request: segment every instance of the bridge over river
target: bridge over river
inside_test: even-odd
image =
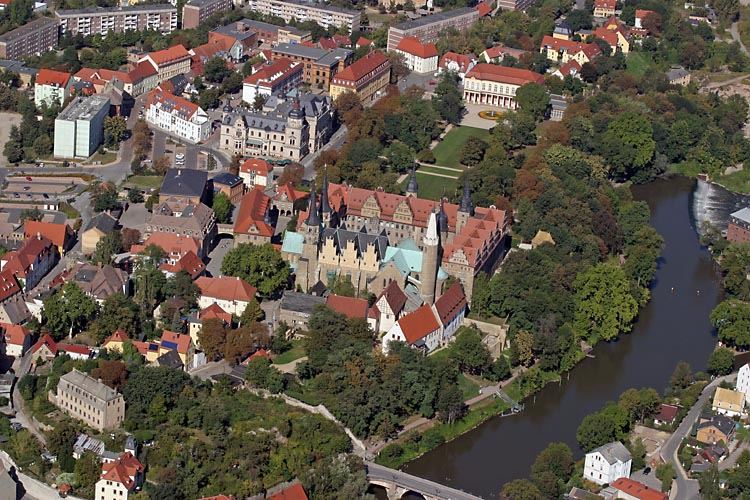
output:
[[[370,484],[384,487],[389,500],[400,500],[405,493],[410,492],[421,494],[426,500],[481,500],[480,498],[460,490],[445,486],[441,484],[396,470],[391,469],[371,462],[365,462],[366,475]]]

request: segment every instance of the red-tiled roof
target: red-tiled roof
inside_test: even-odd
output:
[[[398,323],[408,343],[412,344],[422,339],[431,333],[439,329],[440,325],[431,308],[430,305],[425,304],[414,311],[398,320]]]
[[[160,343],[160,348],[169,349],[173,349],[180,353],[184,354],[188,352],[191,343],[191,339],[190,335],[173,332],[165,330],[162,335]]]
[[[200,277],[195,282],[201,291],[201,295],[213,298],[248,302],[254,298],[257,292],[257,289],[239,277],[221,276],[223,277]]]
[[[27,278],[27,273],[37,259],[43,259],[49,256],[49,254],[55,251],[55,248],[50,240],[42,236],[27,238],[22,247],[15,251],[8,252],[3,258],[6,262],[3,270],[13,273],[16,277],[23,278]]]
[[[438,56],[438,52],[436,47],[433,43],[424,44],[416,37],[408,36],[401,39],[401,40],[397,46],[397,50],[408,53],[417,57],[424,59]]]
[[[186,120],[190,120],[193,115],[201,108],[188,100],[170,93],[164,90],[154,89],[148,95],[146,103],[146,108],[157,105],[167,109],[171,114],[176,112]]]
[[[611,484],[612,487],[626,494],[639,500],[666,500],[669,498],[666,494],[649,487],[637,481],[624,477],[618,479]]]
[[[603,40],[609,44],[612,48],[616,48],[619,40],[616,32],[608,29],[604,27],[598,27],[594,32],[594,36]]]
[[[49,334],[45,334],[32,346],[31,351],[32,353],[36,353],[42,346],[46,345],[52,353],[53,355],[57,355],[57,343],[52,338]]]
[[[567,52],[571,54],[575,54],[582,51],[589,59],[602,52],[598,45],[593,43],[587,44],[574,41],[555,38],[546,34],[542,41],[542,46],[552,49],[559,52]]]
[[[467,70],[472,61],[476,59],[473,55],[460,54],[453,52],[446,52],[440,59],[439,64],[439,68],[446,69],[448,64],[452,62],[456,63],[459,67],[459,72],[464,74]]]
[[[487,55],[490,59],[494,59],[499,57],[502,55],[510,55],[514,57],[518,58],[525,53],[527,53],[527,51],[520,49],[513,48],[502,45],[498,45],[486,49],[485,51]]]
[[[559,70],[562,75],[567,76],[578,72],[581,70],[581,66],[575,59],[571,59],[560,66]]]
[[[302,64],[298,62],[294,62],[286,58],[279,58],[268,64],[263,64],[258,71],[244,79],[243,83],[254,85],[260,85],[265,84],[271,87],[278,81],[282,81],[294,73],[302,73],[303,69]]]
[[[183,45],[179,44],[166,49],[149,53],[148,56],[157,66],[167,65],[172,63],[190,58],[190,54]]]
[[[374,43],[372,41],[364,37],[360,36],[356,43],[356,47],[363,47],[370,46]]]
[[[331,50],[335,49],[339,47],[339,45],[336,41],[331,38],[323,38],[319,39],[318,44],[321,49],[327,50]]]
[[[228,313],[217,304],[213,303],[200,311],[198,316],[200,320],[204,321],[210,319],[218,319],[226,323],[231,324],[232,320],[232,315]]]
[[[397,315],[401,312],[408,298],[395,281],[390,281],[378,298],[385,297],[385,299],[394,314]]]
[[[0,303],[1,303],[10,297],[21,291],[21,289],[15,276],[9,271],[2,271],[0,274]]]
[[[448,290],[439,297],[435,303],[435,309],[443,325],[450,323],[454,318],[464,310],[467,304],[466,297],[462,286],[460,282],[455,282]]]
[[[60,351],[90,356],[92,352],[90,348],[87,346],[79,344],[59,343],[57,345],[57,350]]]
[[[38,85],[53,85],[61,87],[65,87],[72,76],[68,73],[44,68],[39,70],[35,82]]]
[[[259,358],[264,358],[269,359],[271,358],[270,353],[266,350],[262,348],[259,349],[247,358],[250,362],[254,359]]]
[[[357,298],[342,296],[334,294],[330,294],[326,299],[326,305],[333,310],[350,318],[367,318],[368,303],[367,300]]]
[[[665,422],[672,422],[676,417],[679,411],[679,407],[675,405],[665,404],[661,404],[659,414],[654,417],[654,420],[657,420]]]
[[[126,342],[129,338],[128,334],[122,329],[118,329],[104,341],[103,345],[109,342]]]
[[[276,193],[273,198],[276,200],[283,199],[293,202],[307,197],[309,193],[302,191],[296,190],[291,183],[287,183],[276,187]]]
[[[195,279],[202,274],[206,267],[202,260],[191,250],[189,250],[173,265],[165,263],[160,266],[161,270],[173,273],[177,273],[184,270],[193,279]]]
[[[595,0],[594,4],[595,8],[614,9],[616,8],[616,0]]]
[[[144,466],[129,452],[125,452],[112,462],[102,464],[101,479],[117,482],[123,485],[127,490],[131,491],[136,487],[135,479],[136,475],[143,472]]]
[[[487,2],[483,1],[476,5],[476,9],[479,13],[480,17],[483,17],[488,15],[492,12],[492,8]]]
[[[132,253],[142,253],[149,245],[154,245],[160,248],[165,252],[167,256],[173,259],[178,259],[190,252],[197,254],[201,247],[199,240],[195,238],[169,233],[160,233],[152,233],[144,243],[132,245],[130,251]]]
[[[529,83],[533,83],[544,84],[544,77],[540,74],[525,69],[505,67],[486,63],[479,63],[466,74],[467,78],[473,78],[507,84],[522,85]]]
[[[381,51],[372,51],[352,64],[336,74],[334,81],[343,81],[355,83],[366,75],[385,63],[389,63],[388,59]]]
[[[640,9],[636,9],[635,16],[636,19],[643,19],[649,16],[649,15],[656,14],[656,12],[651,10]]]
[[[255,234],[266,237],[272,237],[274,233],[274,228],[269,224],[265,222],[265,216],[270,200],[260,187],[256,187],[243,196],[237,218],[234,225],[234,233]]]
[[[0,323],[0,326],[4,331],[5,344],[24,345],[26,338],[30,335],[30,331],[25,327],[21,325],[16,325],[8,323]]]
[[[65,223],[53,223],[28,220],[24,224],[24,234],[25,238],[36,237],[40,235],[48,239],[58,247],[64,247],[67,241],[67,239],[73,235],[72,229]]]
[[[267,500],[308,500],[308,496],[306,494],[302,486],[298,481],[288,487],[271,495],[267,496]]]
[[[146,61],[142,61],[134,65],[134,67],[130,70],[128,74],[133,83],[138,82],[150,76],[156,75],[157,73],[156,69],[151,64]]]
[[[272,169],[270,165],[266,160],[259,158],[249,158],[243,162],[240,166],[240,172],[246,173],[255,172],[255,175],[267,176]]]

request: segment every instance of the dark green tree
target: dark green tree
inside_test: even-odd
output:
[[[259,293],[265,297],[276,296],[287,284],[290,270],[287,263],[282,259],[280,254],[269,244],[260,245],[240,244],[226,254],[221,267],[221,272],[226,275],[240,277],[257,288]]]

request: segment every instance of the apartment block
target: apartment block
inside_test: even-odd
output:
[[[378,99],[390,81],[391,69],[391,62],[381,51],[372,51],[336,75],[330,82],[329,93],[333,100],[343,93],[350,92],[357,94],[364,105]]]
[[[498,0],[497,4],[501,10],[517,10],[524,11],[531,7],[535,2],[535,0]]]
[[[100,431],[119,428],[124,418],[125,408],[125,403],[122,395],[99,381],[75,369],[60,378],[57,388],[57,394],[51,397],[53,403],[67,414],[82,421],[91,427]]]
[[[39,55],[52,49],[57,45],[58,39],[58,29],[57,22],[53,19],[45,17],[40,17],[20,27],[1,35],[0,36],[0,59],[19,59],[30,56]]]
[[[360,11],[331,6],[320,3],[312,2],[285,0],[248,0],[244,3],[253,11],[266,15],[278,16],[288,23],[293,19],[302,22],[310,20],[315,22],[324,28],[345,26],[350,33],[360,29],[361,15]]]
[[[128,31],[155,30],[165,34],[177,29],[177,11],[175,6],[168,4],[140,4],[131,6],[106,8],[94,7],[78,9],[58,10],[55,14],[60,26],[60,33],[82,34],[83,36],[96,34],[105,35],[110,32],[118,33]]]
[[[104,120],[109,115],[110,102],[109,98],[103,95],[93,95],[89,97],[76,97],[58,116],[55,121],[54,134],[54,156],[62,158],[87,158],[93,154],[102,142]]]
[[[210,17],[215,14],[227,11],[232,9],[232,0],[190,0],[183,6],[182,28],[187,29],[193,29],[198,27]]]
[[[416,37],[421,43],[435,43],[443,31],[450,29],[464,31],[470,28],[481,17],[478,9],[467,7],[442,12],[399,24],[390,27],[388,32],[387,51],[394,51],[404,37]]]
[[[303,81],[322,89],[327,89],[335,75],[344,69],[349,63],[353,56],[353,51],[341,48],[328,50],[298,44],[282,43],[272,49],[272,59],[276,61],[282,59],[303,63]]]
[[[279,26],[263,22],[245,18],[225,26],[216,28],[209,33],[209,43],[213,34],[221,34],[231,36],[237,39],[244,39],[250,33],[254,34],[257,42],[262,42],[274,45],[281,43],[300,43],[313,40],[310,32],[297,29],[291,26]]]

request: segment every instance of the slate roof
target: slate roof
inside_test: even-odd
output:
[[[466,297],[462,286],[460,282],[455,282],[435,302],[435,309],[443,325],[448,324],[467,307]]]
[[[632,456],[625,446],[620,441],[615,441],[601,446],[588,453],[590,454],[599,452],[609,464],[613,464],[619,461],[623,463],[632,460]]]
[[[104,233],[109,233],[115,228],[117,224],[117,220],[109,214],[102,212],[90,220],[83,231],[88,231],[95,228],[98,229]]]
[[[715,427],[724,434],[727,435],[731,434],[735,427],[735,422],[731,419],[723,415],[713,415],[712,418],[697,425],[697,429],[701,429],[709,427]]]
[[[201,197],[204,191],[207,180],[207,172],[193,169],[181,169],[173,168],[168,170],[165,176],[160,189],[160,195],[195,197]]]
[[[744,222],[749,223],[750,223],[750,207],[746,207],[741,209],[730,214],[730,217],[732,217]]]
[[[211,179],[214,184],[221,184],[229,186],[234,186],[242,183],[242,178],[227,172],[222,172]]]
[[[325,303],[325,299],[323,298],[298,292],[286,291],[282,294],[281,305],[281,309],[285,310],[309,315],[312,314],[316,306]]]
[[[348,229],[345,223],[336,228],[325,228],[322,235],[323,239],[333,239],[334,244],[341,253],[348,243],[353,241],[359,257],[361,257],[369,245],[374,245],[377,255],[381,258],[385,256],[388,245],[388,237],[384,229],[379,234],[370,234],[364,225],[359,231],[353,231]]]
[[[182,370],[184,366],[176,350],[170,350],[157,358],[154,362],[159,366],[165,366],[176,369]]]
[[[86,393],[91,395],[102,402],[112,401],[122,397],[118,392],[93,378],[75,369],[72,370],[72,371],[62,376],[61,380],[63,379],[71,384],[80,388]]]

